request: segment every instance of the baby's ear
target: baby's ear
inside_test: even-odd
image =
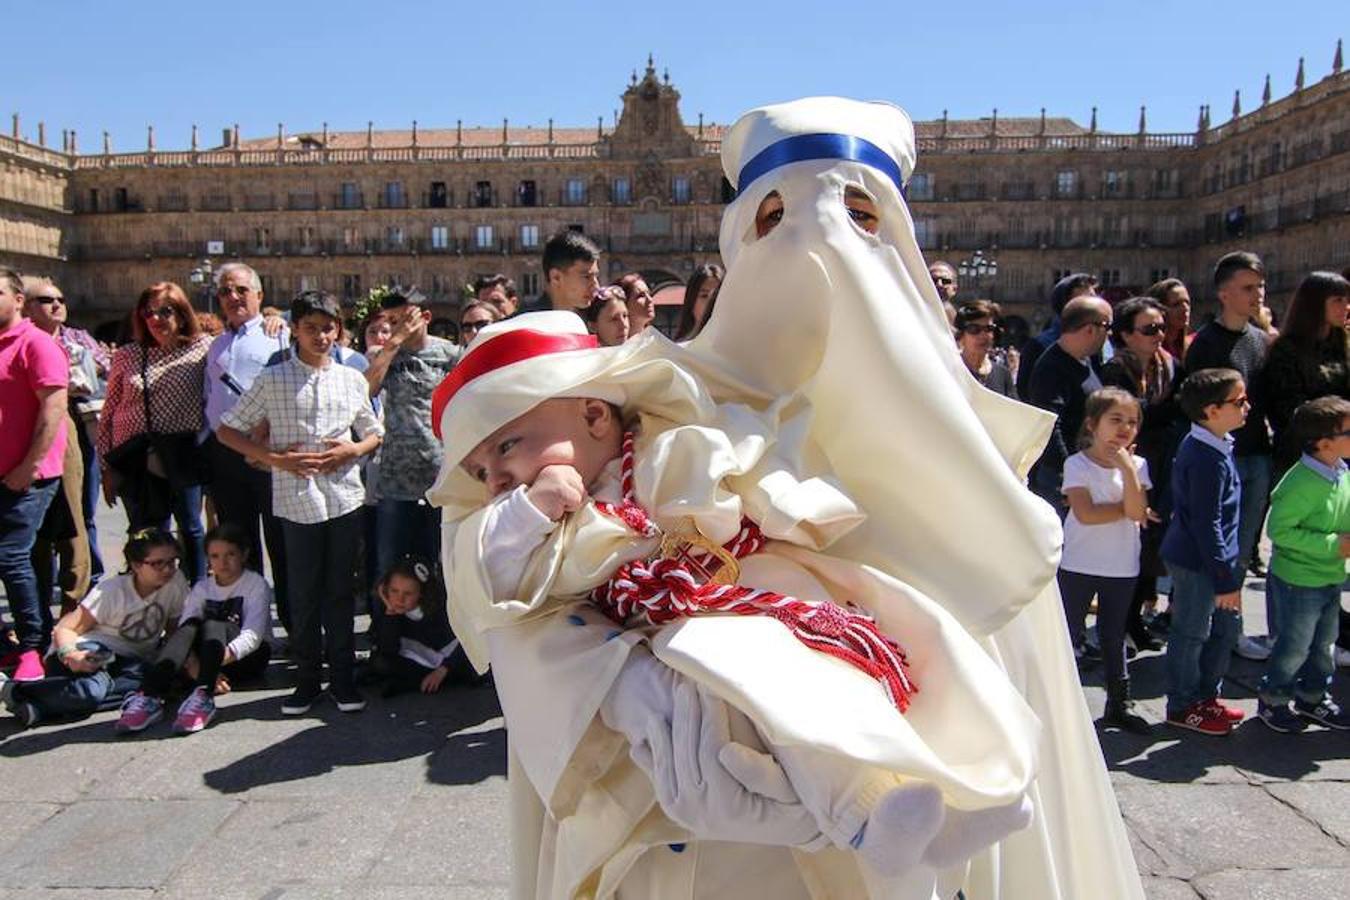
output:
[[[593,398],[582,399],[582,406],[583,417],[591,434],[596,437],[602,437],[609,434],[618,427],[618,418],[616,409],[608,402]]]

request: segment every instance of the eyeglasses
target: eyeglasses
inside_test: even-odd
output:
[[[1105,330],[1109,330],[1113,324],[1111,320],[1102,320],[1090,323],[1092,327],[1096,327]]]
[[[1232,405],[1240,407],[1249,407],[1251,404],[1248,396],[1244,394],[1238,397],[1224,400],[1221,405]]]
[[[172,307],[167,306],[163,306],[153,309],[148,308],[143,311],[142,315],[146,320],[154,319],[158,319],[162,321],[166,321],[174,317],[175,313]]]
[[[1002,333],[1002,328],[995,324],[985,324],[971,323],[962,326],[960,330],[965,334],[969,336],[978,336],[985,334],[996,336]]]
[[[478,321],[466,321],[461,323],[460,328],[461,333],[469,331],[476,331],[491,324],[491,320],[480,320]]]
[[[60,304],[65,305],[65,299],[61,296],[34,296],[29,298],[42,305]]]
[[[222,296],[234,294],[234,296],[242,298],[248,296],[252,291],[251,287],[244,285],[233,285],[231,286],[223,285],[219,287],[217,294]]]
[[[1153,323],[1134,329],[1135,333],[1147,336],[1156,336],[1165,332],[1166,326],[1161,323]]]
[[[166,571],[171,570],[177,566],[179,560],[175,557],[171,557],[166,559],[147,559],[142,561],[141,564],[151,567],[158,571]]]

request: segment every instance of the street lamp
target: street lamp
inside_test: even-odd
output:
[[[215,296],[212,261],[208,258],[204,258],[199,265],[190,272],[189,281],[198,288],[202,296],[201,300],[203,308],[210,312],[215,313]]]
[[[991,257],[986,257],[983,250],[976,249],[969,259],[964,260],[958,264],[957,271],[962,285],[972,284],[976,290],[977,294],[984,293],[983,286],[997,278],[998,272],[998,261]]]

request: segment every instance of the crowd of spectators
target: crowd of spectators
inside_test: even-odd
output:
[[[362,677],[384,683],[386,693],[439,690],[447,681],[472,679],[443,616],[439,516],[424,498],[438,472],[441,448],[431,423],[432,393],[484,327],[520,312],[547,309],[577,312],[602,347],[622,344],[658,322],[652,290],[637,271],[600,286],[601,250],[582,234],[565,230],[544,245],[542,295],[523,301],[510,277],[493,274],[470,285],[454,320],[434,320],[428,300],[415,289],[390,285],[354,317],[323,292],[303,291],[286,310],[265,306],[259,273],[239,262],[218,270],[215,312],[194,309],[183,289],[168,281],[150,285],[137,297],[125,344],[111,349],[66,322],[68,309],[58,285],[0,270],[0,391],[7,411],[0,435],[0,565],[13,624],[5,633],[5,703],[28,725],[120,705],[119,730],[140,731],[162,718],[168,697],[185,691],[174,728],[199,731],[214,717],[214,695],[260,676],[277,648],[291,656],[297,684],[281,711],[302,714],[328,692],[344,712],[363,709]],[[1047,448],[1031,471],[1029,487],[1059,510],[1074,548],[1063,581],[1070,630],[1084,668],[1106,657],[1115,725],[1146,727],[1130,705],[1123,650],[1160,650],[1169,633],[1158,592],[1179,581],[1162,548],[1175,518],[1172,463],[1187,436],[1203,423],[1177,399],[1188,376],[1203,370],[1233,370],[1251,414],[1233,425],[1232,468],[1240,485],[1235,568],[1265,575],[1257,546],[1273,485],[1310,451],[1296,411],[1321,397],[1350,398],[1350,367],[1345,324],[1350,288],[1338,273],[1313,272],[1298,286],[1277,333],[1264,302],[1264,268],[1252,253],[1233,253],[1217,261],[1212,285],[1217,315],[1193,332],[1190,287],[1172,277],[1113,305],[1100,296],[1092,275],[1070,274],[1052,288],[1046,327],[1019,347],[1011,346],[1000,305],[984,298],[962,301],[957,269],[939,260],[928,271],[950,322],[959,359],[985,389],[1050,410],[1057,417]],[[704,264],[688,280],[673,338],[693,339],[712,314],[724,272]],[[99,495],[125,509],[129,536],[121,575],[99,553],[95,515]],[[1273,652],[1282,614],[1272,606],[1268,635],[1245,636],[1237,651],[1261,659]],[[363,673],[356,668],[353,615],[369,612],[372,656]],[[1100,619],[1095,643],[1080,625],[1094,596]],[[1350,630],[1340,613],[1341,660],[1350,658]]]

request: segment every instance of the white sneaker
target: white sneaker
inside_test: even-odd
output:
[[[1334,646],[1333,651],[1335,665],[1340,668],[1350,668],[1350,650],[1338,646]]]
[[[1271,641],[1268,636],[1250,636],[1244,635],[1239,640],[1234,651],[1242,658],[1253,661],[1265,661],[1270,657],[1272,650]]]

